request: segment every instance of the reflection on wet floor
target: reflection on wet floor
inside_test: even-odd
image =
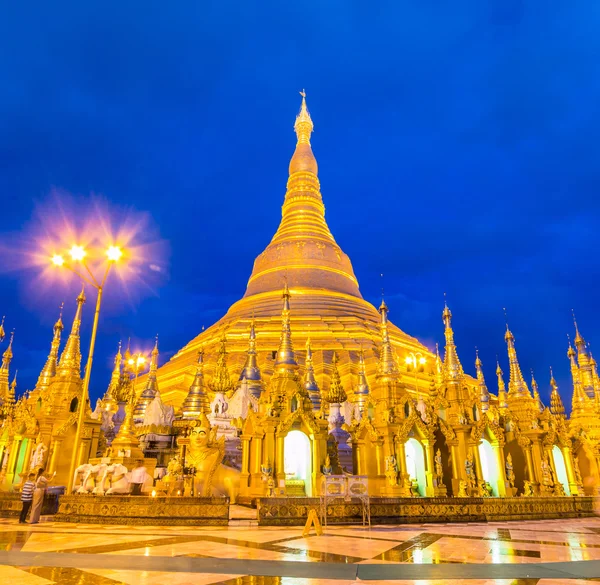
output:
[[[462,582],[475,585],[580,585],[600,579],[493,579],[467,579],[471,564],[507,565],[563,561],[600,560],[600,519],[570,520],[482,524],[440,524],[373,527],[369,529],[359,526],[329,526],[324,535],[302,538],[302,527],[261,528],[253,527],[135,527],[61,524],[45,522],[35,526],[19,525],[13,520],[0,520],[0,551],[39,553],[38,562],[43,565],[44,554],[59,553],[70,559],[80,555],[106,555],[107,566],[95,569],[43,566],[1,567],[2,581],[16,585],[76,584],[81,585],[191,585],[353,585],[358,581],[327,579],[326,563],[357,566],[389,564],[422,565],[423,572],[418,581],[400,579],[388,582],[403,585],[457,585]],[[251,561],[300,561],[309,567],[311,578],[251,576],[228,574],[186,573],[169,566],[169,558],[190,559],[247,559]],[[434,566],[464,565],[465,580],[428,578]],[[144,570],[145,557],[154,557],[164,565],[164,571]],[[129,564],[109,566],[115,554],[132,560]],[[384,583],[380,581],[360,581],[364,583]]]

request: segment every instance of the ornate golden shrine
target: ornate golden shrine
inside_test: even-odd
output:
[[[143,427],[144,414],[159,390],[163,401],[176,407],[175,427],[210,417],[229,440],[240,434],[240,494],[246,498],[297,493],[318,496],[322,474],[347,472],[367,476],[372,497],[431,497],[546,496],[596,494],[600,471],[600,383],[595,362],[576,326],[575,347],[568,350],[574,386],[572,416],[568,420],[553,376],[550,407],[542,405],[535,379],[528,386],[518,362],[514,336],[507,326],[506,334],[509,368],[508,386],[499,364],[497,396],[488,390],[479,356],[475,360],[476,378],[465,373],[455,345],[450,308],[444,307],[445,354],[443,359],[388,321],[388,308],[383,301],[378,310],[362,298],[350,261],[337,244],[326,223],[316,161],[310,143],[313,125],[304,97],[296,122],[297,145],[291,160],[281,223],[271,242],[257,258],[244,297],[232,305],[224,317],[181,349],[169,362],[140,379],[135,393],[131,386],[132,371],[122,370],[119,351],[109,389],[101,404],[102,419],[87,417],[80,462],[96,455],[101,423],[123,409],[120,434],[106,426],[105,439],[130,452],[138,449],[140,434],[176,435],[170,425]],[[63,321],[57,321],[49,357],[34,390],[15,401],[15,384],[8,385],[12,348],[6,349],[0,374],[3,425],[0,446],[4,487],[13,486],[34,455],[65,483],[69,459],[69,434],[73,431],[81,388],[79,326],[84,298],[80,295],[72,330],[60,360],[58,354]],[[291,454],[302,454],[302,468],[294,476]],[[235,404],[235,418],[224,411]]]

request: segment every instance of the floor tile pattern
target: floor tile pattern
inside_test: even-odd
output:
[[[36,566],[8,564],[0,567],[1,581],[15,585],[116,585],[356,585],[366,583],[384,583],[379,578],[361,580],[359,575],[373,575],[376,567],[390,566],[390,573],[408,574],[402,567],[419,565],[419,579],[401,579],[384,581],[404,585],[549,585],[582,585],[600,581],[600,519],[584,519],[510,523],[430,524],[403,526],[329,526],[323,535],[303,537],[301,528],[244,526],[216,527],[142,527],[61,524],[47,521],[34,526],[20,525],[11,519],[0,520],[0,562],[3,554],[36,553]],[[277,563],[301,562],[311,578],[252,575],[231,571],[227,558],[248,561],[241,567],[251,573],[251,563],[271,563],[263,566],[275,567]],[[535,578],[540,563],[556,563],[567,562],[555,578]],[[494,578],[493,570],[508,566],[522,565],[521,576],[515,579]],[[215,572],[188,571],[187,564],[171,565],[179,559],[196,567],[192,560],[203,559],[212,565]],[[330,567],[348,566],[348,579],[331,579]],[[477,565],[489,565],[489,579],[470,578]],[[464,578],[443,579],[445,572],[455,576],[447,567],[459,564],[463,567]],[[90,555],[103,561],[87,569],[82,560]],[[155,558],[161,570],[147,570],[148,558]],[[57,553],[66,566],[56,566]],[[579,561],[599,561],[591,564]]]

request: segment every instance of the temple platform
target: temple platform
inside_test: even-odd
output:
[[[60,497],[58,512],[54,517],[54,521],[89,524],[104,524],[170,526],[198,526],[202,525],[225,526],[229,523],[229,498],[223,497],[200,498],[196,497],[166,497],[73,495]]]
[[[600,515],[600,498],[590,497],[564,497],[468,498],[386,498],[374,497],[370,499],[371,524],[404,524],[448,522],[490,522],[592,517]],[[320,498],[258,498],[257,504],[259,526],[299,526],[305,524],[310,509],[315,509],[319,515],[320,507]],[[362,507],[359,499],[352,499],[348,502],[341,498],[333,502],[328,502],[327,524],[362,524]]]

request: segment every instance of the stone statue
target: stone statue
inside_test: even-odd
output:
[[[330,457],[328,454],[326,457],[325,464],[322,469],[323,474],[326,475],[332,475],[333,471],[333,469],[331,465]]]
[[[96,420],[100,418],[101,417],[102,407],[101,400],[97,399],[94,411],[92,413],[90,416],[91,418]]]
[[[385,474],[388,480],[388,485],[393,486],[391,487],[398,485],[398,467],[395,455],[391,455],[387,456],[385,460],[386,470]]]
[[[47,451],[47,448],[43,441],[39,440],[33,453],[31,457],[30,470],[43,466],[45,455]]]
[[[476,487],[477,482],[475,473],[474,460],[472,452],[469,452],[465,461],[465,467],[468,485],[472,489]]]
[[[441,452],[439,448],[436,452],[434,460],[435,468],[435,474],[438,485],[443,485],[443,470]]]
[[[144,414],[142,426],[149,426],[154,425],[157,427],[168,427],[172,426],[174,418],[174,409],[172,406],[168,406],[163,403],[159,392],[157,392],[156,396],[148,405]]]
[[[576,482],[578,486],[582,486],[582,477],[579,464],[579,458],[577,455],[574,459],[574,471]]]
[[[506,480],[508,481],[510,488],[514,488],[515,477],[513,467],[512,457],[510,453],[507,456],[505,465],[506,475]]]

